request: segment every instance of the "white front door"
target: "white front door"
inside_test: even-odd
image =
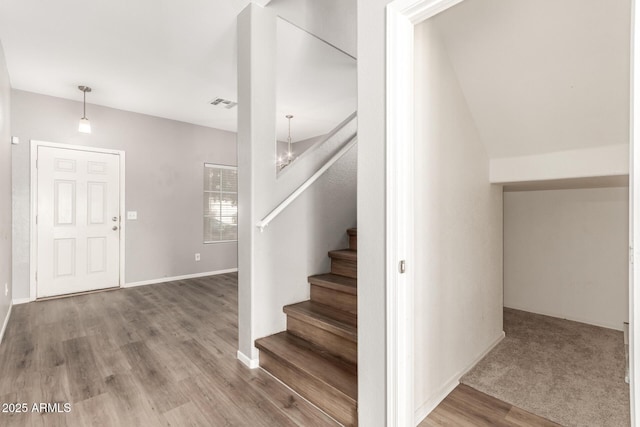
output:
[[[38,298],[121,286],[119,281],[120,257],[120,155],[40,146],[37,155],[37,294]]]

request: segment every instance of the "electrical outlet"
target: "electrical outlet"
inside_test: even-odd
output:
[[[200,261],[201,258],[200,253],[196,253],[195,256],[195,261]]]
[[[7,296],[9,291],[8,287],[8,283],[5,283],[5,296]]]

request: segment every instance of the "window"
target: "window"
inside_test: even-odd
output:
[[[237,187],[237,167],[212,164],[205,163],[204,168],[204,243],[211,243],[229,241],[237,241],[237,204],[238,200]]]

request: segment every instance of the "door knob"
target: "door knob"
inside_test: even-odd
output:
[[[112,229],[113,230],[115,231],[119,229],[118,228],[117,226],[113,226]]]

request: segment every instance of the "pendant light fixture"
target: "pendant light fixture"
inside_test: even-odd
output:
[[[284,158],[280,157],[278,159],[278,165],[277,163],[278,170],[282,170],[287,166],[294,160],[292,148],[291,129],[291,119],[295,116],[291,115],[286,115],[288,122],[288,130],[287,147],[287,151]]]
[[[89,119],[86,116],[86,93],[92,90],[90,87],[81,85],[77,88],[83,92],[83,117],[80,119],[79,124],[78,131],[84,133],[91,133],[91,127]]]
[[[287,140],[288,144],[287,159],[289,160],[289,164],[292,161],[293,157],[292,147],[291,130],[291,119],[295,116],[291,115],[285,115],[288,120],[288,138]]]

